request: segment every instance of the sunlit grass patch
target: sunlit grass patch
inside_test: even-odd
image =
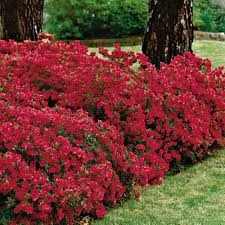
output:
[[[225,66],[225,40],[224,42],[220,41],[204,40],[195,40],[193,44],[193,50],[198,56],[211,59],[214,67],[223,66]],[[141,47],[140,45],[136,45],[134,46],[123,46],[123,49],[126,50],[131,50],[137,52],[141,52]],[[90,48],[91,51],[97,51],[97,48]],[[107,49],[111,50],[114,48],[110,47]]]
[[[225,224],[225,196],[224,192],[225,188],[225,151],[220,151],[217,156],[213,156],[202,162],[189,168],[182,172],[174,176],[169,176],[161,186],[150,186],[142,191],[140,201],[132,200],[127,201],[124,205],[110,211],[108,215],[103,220],[94,222],[93,225],[173,225],[220,225]]]

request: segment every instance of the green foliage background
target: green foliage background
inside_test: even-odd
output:
[[[57,38],[64,39],[77,39],[103,37],[119,37],[131,35],[143,35],[147,18],[147,12],[148,8],[146,0],[97,0],[48,0],[45,5],[45,9],[47,16],[45,27],[48,33],[53,33]]]
[[[148,13],[148,4],[149,0],[73,0],[45,0],[45,21],[44,30],[55,35],[59,39],[82,39],[108,37],[121,37],[133,35],[144,35]],[[215,1],[211,0],[193,0],[194,4],[194,18],[193,20],[195,29],[204,31],[217,32],[225,32],[225,9],[215,4]]]
[[[225,32],[225,8],[224,8],[217,4],[212,0],[194,0],[194,16],[193,20],[195,28],[198,30],[214,32]]]

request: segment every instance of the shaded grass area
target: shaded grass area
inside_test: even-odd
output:
[[[225,66],[225,40],[224,42],[220,41],[208,40],[195,40],[193,44],[193,50],[196,54],[197,55],[204,58],[210,58],[213,64],[213,67],[224,66]],[[132,50],[137,52],[141,52],[141,46],[139,45],[135,45],[137,46],[124,46],[123,49],[126,50]],[[91,51],[97,51],[97,48],[90,48]],[[112,49],[110,46],[109,49]]]
[[[225,224],[225,151],[223,150],[217,154],[196,165],[195,165],[176,175],[167,177],[163,184],[158,186],[151,186],[141,191],[141,197],[139,201],[132,199],[128,201],[122,206],[110,210],[107,216],[100,221],[93,222],[92,225],[221,225]]]

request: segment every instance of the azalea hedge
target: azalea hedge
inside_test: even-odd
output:
[[[175,57],[169,65],[162,64],[160,71],[150,64],[146,56],[131,51],[125,52],[116,44],[112,53],[103,48],[99,49],[99,55],[88,51],[88,48],[75,41],[68,44],[63,42],[45,43],[41,41],[20,43],[0,41],[0,188],[0,207],[8,216],[11,224],[74,224],[75,218],[88,215],[101,219],[106,213],[106,208],[118,203],[128,196],[140,196],[135,187],[158,184],[162,182],[166,173],[177,165],[197,162],[206,156],[212,150],[213,146],[223,144],[225,133],[225,74],[223,68],[212,69],[210,61],[202,59],[190,53]]]

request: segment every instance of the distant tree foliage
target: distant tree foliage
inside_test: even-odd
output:
[[[89,0],[45,0],[45,21],[44,28],[47,32],[52,33],[59,39],[82,39],[108,37],[120,37],[134,35],[144,35],[148,13],[148,0]],[[225,32],[225,8],[222,8],[224,0],[194,0],[193,13],[193,21],[195,29],[199,30],[215,32]]]
[[[47,32],[53,33],[57,38],[64,39],[77,39],[101,37],[119,37],[133,35],[143,35],[146,25],[146,20],[148,8],[147,4],[147,0],[106,0],[56,0],[48,0],[45,5],[47,22],[45,25]]]
[[[225,1],[223,0],[222,1],[218,0],[194,0],[194,14],[193,21],[195,29],[204,31],[215,32],[225,32]]]

